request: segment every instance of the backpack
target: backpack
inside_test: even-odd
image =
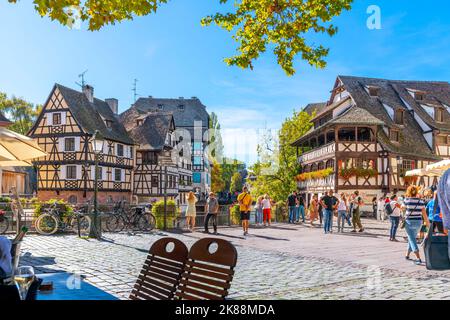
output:
[[[386,203],[384,208],[387,215],[391,215],[393,213],[393,209],[390,202]]]

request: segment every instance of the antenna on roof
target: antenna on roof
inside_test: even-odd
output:
[[[76,84],[82,88],[84,87],[86,83],[85,82],[85,74],[89,71],[87,70],[86,70],[77,76],[80,78],[81,78],[81,84],[77,82],[75,82]]]
[[[134,104],[137,100],[137,98],[139,95],[137,92],[137,85],[138,79],[134,79],[133,88],[132,87],[133,94]]]

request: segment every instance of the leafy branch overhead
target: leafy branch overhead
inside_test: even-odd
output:
[[[349,10],[353,0],[234,0],[234,10],[230,12],[213,14],[202,19],[202,25],[207,26],[214,24],[228,31],[233,33],[233,39],[238,43],[237,54],[224,60],[230,65],[253,69],[253,63],[265,52],[270,49],[275,54],[278,63],[289,76],[295,74],[294,59],[298,55],[312,66],[322,68],[326,66],[325,58],[330,50],[321,45],[307,43],[306,35],[312,33],[322,33],[332,36],[336,34],[338,28],[331,23],[332,19],[341,14],[343,10]],[[126,20],[132,20],[134,16],[144,16],[156,12],[158,8],[169,0],[134,0],[130,1],[116,0],[88,0],[84,1],[78,0],[33,0],[35,8],[41,16],[47,16],[65,25],[71,25],[76,17],[89,23],[89,30],[100,30],[103,26]],[[230,0],[218,0],[222,4],[228,4]],[[18,0],[7,0],[13,4]]]

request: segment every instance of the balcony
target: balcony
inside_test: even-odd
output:
[[[315,179],[303,181],[298,182],[298,188],[302,190],[315,191],[321,191],[325,190],[334,189],[335,185],[335,174],[333,174],[325,178],[319,179]]]
[[[298,162],[301,163],[308,162],[317,159],[323,158],[327,156],[328,155],[332,156],[335,152],[336,151],[336,147],[335,142],[332,142],[321,147],[307,152],[302,154],[298,159]]]

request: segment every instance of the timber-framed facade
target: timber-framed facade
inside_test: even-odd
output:
[[[372,197],[379,196],[384,193],[402,193],[411,182],[430,187],[438,182],[436,177],[423,177],[419,179],[404,177],[407,170],[424,168],[429,164],[450,157],[450,84],[446,82],[398,81],[342,76],[336,79],[329,101],[322,103],[310,104],[303,110],[313,115],[313,129],[293,143],[297,150],[301,171],[297,178],[299,191],[309,200],[315,192],[320,195],[331,189],[335,191],[348,193],[358,190],[370,201]]]
[[[121,115],[120,119],[130,136],[137,145],[135,168],[133,172],[133,195],[137,197],[139,202],[150,202],[161,199],[166,195],[168,198],[176,201],[178,205],[184,205],[186,202],[186,196],[188,192],[193,190],[192,181],[192,167],[191,163],[181,156],[182,150],[175,148],[178,142],[175,136],[175,124],[173,114],[169,112],[155,112],[142,114],[135,112],[128,112]]]
[[[134,143],[117,117],[118,101],[114,99],[101,100],[94,97],[94,89],[90,86],[84,86],[81,92],[56,84],[53,88],[36,122],[28,134],[31,138],[35,138],[40,146],[48,153],[46,157],[34,162],[38,175],[38,196],[42,201],[54,198],[63,199],[72,203],[81,203],[91,199],[93,195],[95,170],[94,155],[91,144],[92,135],[98,130],[100,134],[105,140],[103,152],[98,156],[99,164],[99,177],[98,186],[100,202],[110,202],[122,200],[131,201],[132,183],[132,172],[134,164],[135,152]]]

